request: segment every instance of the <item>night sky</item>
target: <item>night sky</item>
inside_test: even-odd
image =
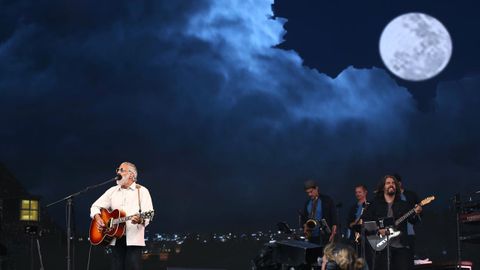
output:
[[[353,203],[353,185],[364,182],[372,189],[384,174],[396,172],[402,175],[405,185],[423,197],[432,194],[438,197],[431,209],[448,208],[450,197],[459,192],[465,195],[480,188],[480,130],[478,122],[480,115],[480,18],[478,1],[346,1],[270,0],[120,1],[9,0],[0,2],[0,159],[31,193],[41,196],[43,205],[114,176],[115,169],[123,160],[135,163],[139,170],[139,183],[150,189],[157,216],[151,228],[154,232],[205,231],[249,231],[274,228],[277,221],[286,221],[296,228],[297,212],[304,200],[303,181],[307,178],[318,179],[321,191],[347,206]],[[378,53],[378,41],[384,26],[398,15],[413,11],[426,13],[443,22],[453,39],[453,56],[445,71],[430,81],[415,83],[402,81],[386,70]],[[90,204],[108,187],[103,187],[75,199],[77,228],[88,228]],[[56,221],[63,224],[64,207],[60,205],[48,209]]]

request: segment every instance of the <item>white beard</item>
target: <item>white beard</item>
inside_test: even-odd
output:
[[[122,178],[122,179],[116,181],[117,185],[123,186],[124,185],[128,182],[128,179],[123,177]]]

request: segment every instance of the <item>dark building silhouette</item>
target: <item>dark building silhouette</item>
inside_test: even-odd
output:
[[[41,198],[28,193],[26,190],[10,171],[0,162],[0,259],[1,269],[39,269],[40,263],[40,258],[38,250],[40,246],[40,251],[44,251],[48,249],[49,254],[52,248],[52,243],[57,243],[55,249],[61,250],[62,240],[62,232],[59,228],[55,226],[46,213],[41,207]],[[45,251],[42,258],[44,258]]]

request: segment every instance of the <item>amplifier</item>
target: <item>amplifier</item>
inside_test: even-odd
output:
[[[318,258],[319,257],[323,256],[323,248],[322,246],[303,241],[293,240],[285,240],[277,242],[273,252],[274,261],[281,264],[293,266],[316,263]]]

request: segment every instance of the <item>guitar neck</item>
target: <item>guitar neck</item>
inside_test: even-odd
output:
[[[413,208],[405,214],[394,222],[394,225],[397,226],[407,219],[409,217],[415,213],[415,208]],[[422,207],[428,204],[432,201],[435,200],[435,196],[430,196],[424,199],[414,207],[419,206],[421,206]]]
[[[113,224],[115,225],[116,224],[124,223],[132,218],[135,215],[131,215],[129,216],[118,218],[113,220],[112,223]]]
[[[405,214],[394,222],[395,227],[399,225],[412,215],[416,212],[415,211],[413,207],[412,209]]]
[[[118,218],[113,220],[112,223],[113,225],[117,224],[124,223],[129,220],[133,218],[133,217],[138,214],[133,214],[135,215],[132,215],[124,217]],[[145,218],[144,214],[142,214],[144,213],[140,214],[140,216],[143,220]]]

